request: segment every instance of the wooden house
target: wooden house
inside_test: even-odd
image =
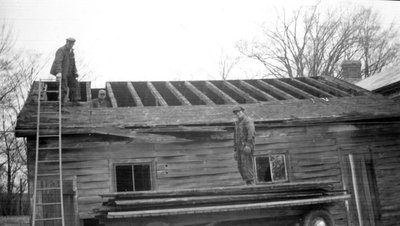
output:
[[[400,67],[396,66],[379,73],[373,75],[356,83],[355,84],[363,88],[382,95],[393,99],[400,102]]]
[[[105,87],[113,108],[91,108],[89,103],[98,90],[90,90],[90,83],[81,83],[82,106],[65,105],[62,110],[62,159],[64,188],[64,209],[67,225],[241,225],[272,224],[291,225],[286,221],[295,220],[304,215],[304,208],[327,208],[333,217],[336,225],[397,225],[400,219],[400,105],[392,100],[341,80],[329,77],[306,77],[308,78],[210,81],[108,82]],[[235,119],[231,109],[236,105],[241,105],[255,122],[256,130],[256,143],[254,156],[257,175],[257,185],[245,186],[239,174],[233,152],[233,123]],[[37,105],[33,94],[38,85],[36,81],[26,103],[18,118],[16,136],[27,138],[29,179],[31,192],[34,169],[37,123]],[[49,148],[40,158],[50,159],[56,155],[50,148],[58,145],[58,141],[49,136],[39,144]],[[48,95],[47,102],[41,102],[44,109],[56,109],[55,97]],[[40,129],[47,134],[57,133],[56,126],[42,124]],[[50,122],[58,121],[56,115],[46,115],[41,121]],[[55,171],[55,165],[49,162],[44,171]],[[49,89],[55,89],[55,84],[50,82]],[[162,210],[153,206],[163,205]]]

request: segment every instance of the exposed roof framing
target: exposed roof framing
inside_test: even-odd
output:
[[[234,92],[243,97],[246,101],[246,103],[258,103],[259,101],[248,94],[240,89],[233,85],[229,82],[225,80],[224,79],[223,84]]]
[[[137,107],[138,106],[142,107],[144,106],[139,96],[136,91],[131,82],[127,82],[127,87]]]
[[[160,106],[168,106],[167,102],[164,99],[161,95],[153,85],[151,82],[147,82],[147,86],[155,98],[157,102]]]
[[[118,107],[116,99],[114,95],[113,89],[112,88],[110,82],[107,82],[106,84],[106,88],[108,93],[109,99],[110,97],[111,104],[113,108],[117,108]]]
[[[182,93],[178,91],[171,83],[167,81],[166,83],[165,81],[166,86],[175,96],[182,104],[183,105],[191,105],[191,104],[185,96],[181,94]]]
[[[185,81],[184,83],[187,88],[188,88],[194,93],[203,101],[208,105],[215,105],[215,103],[209,98],[193,85],[188,81]]]
[[[284,99],[288,99],[292,100],[297,99],[291,95],[279,89],[272,85],[268,84],[268,83],[261,80],[257,80],[258,84],[259,84],[263,87],[269,90],[279,96],[283,97]]]
[[[231,104],[238,104],[238,102],[226,94],[226,93],[219,89],[214,85],[211,82],[207,81],[205,82],[207,87],[214,92],[219,96],[226,102],[224,103]]]
[[[247,88],[253,91],[258,95],[270,101],[279,100],[274,97],[268,94],[252,85],[244,81],[240,81],[241,85],[242,85]]]
[[[281,80],[277,80],[279,79],[273,81],[278,84],[278,85],[291,91],[305,98],[317,98],[317,96],[315,96],[300,89]]]
[[[341,90],[334,87],[328,85],[313,78],[306,77],[302,78],[307,82],[313,85],[318,87],[323,90],[325,90],[331,93],[336,96],[349,96],[349,94]]]
[[[371,92],[338,79],[330,77],[302,77],[298,78],[262,79],[232,80],[196,81],[181,81],[115,82],[106,82],[106,89],[113,108],[130,107],[146,107],[159,106],[163,107],[205,105],[226,105],[249,104],[286,100],[297,101],[301,99],[311,99],[360,96],[371,96]],[[91,89],[86,83],[86,92],[96,97],[99,89]],[[56,89],[56,84],[50,83],[48,84],[51,89]],[[81,100],[86,101],[90,101],[90,95],[87,95]]]

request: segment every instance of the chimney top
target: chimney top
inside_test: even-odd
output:
[[[361,80],[362,76],[361,75],[361,62],[359,61],[351,60],[347,60],[342,62],[343,79],[348,82],[351,83],[355,83]]]

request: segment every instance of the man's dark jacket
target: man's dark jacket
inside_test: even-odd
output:
[[[64,45],[64,46],[58,49],[56,53],[56,56],[52,65],[50,72],[53,75],[57,75],[58,73],[62,73],[62,76],[65,77],[76,76],[77,70],[76,68],[74,54],[72,50],[68,49],[66,45]]]

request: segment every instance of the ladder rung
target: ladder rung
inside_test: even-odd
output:
[[[60,112],[58,111],[51,111],[47,112],[39,112],[42,114],[57,114]],[[37,115],[36,114],[36,116],[37,116]]]
[[[59,125],[59,122],[50,122],[48,123],[38,123],[41,125]]]
[[[61,174],[57,173],[52,173],[50,174],[37,174],[38,178],[40,175],[40,177],[53,176],[58,176]]]
[[[58,220],[62,220],[62,217],[59,217],[55,218],[43,218],[37,219],[34,221],[51,221]]]
[[[59,202],[55,203],[38,203],[35,205],[40,206],[56,205],[61,205],[61,203]]]
[[[56,90],[47,90],[46,93],[58,93],[58,91]],[[57,102],[58,102],[58,101],[57,100]]]
[[[39,137],[59,137],[59,135],[39,135]]]
[[[59,103],[59,101],[42,101],[45,103]]]
[[[58,147],[46,147],[40,148],[39,146],[39,150],[56,150],[60,148]]]
[[[58,190],[61,188],[59,187],[50,187],[46,188],[37,188],[37,191],[41,191],[54,190]]]
[[[36,162],[40,163],[46,163],[59,162],[59,160],[40,160]]]

